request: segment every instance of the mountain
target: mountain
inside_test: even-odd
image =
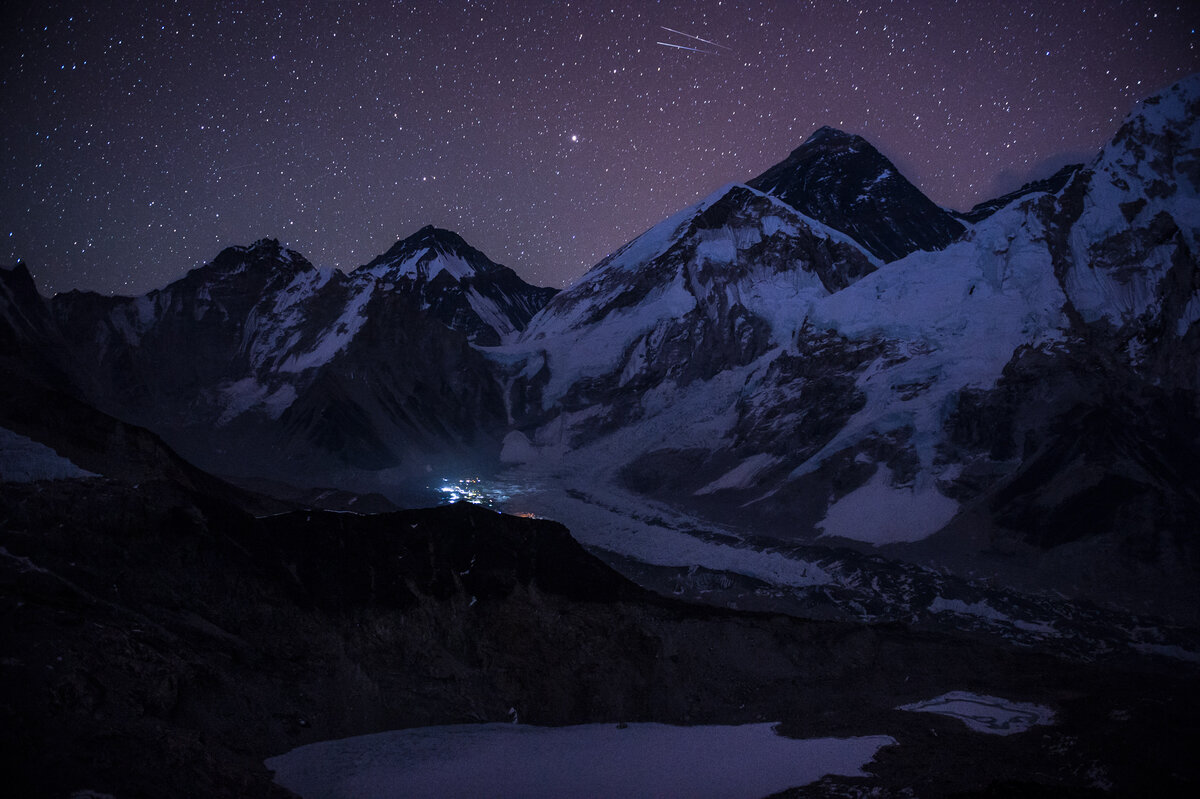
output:
[[[471,343],[495,343],[525,326],[529,316],[555,292],[530,286],[447,231],[426,228],[352,274],[315,267],[301,255],[270,239],[224,250],[214,260],[164,288],[140,297],[110,297],[74,291],[43,301],[22,266],[7,273],[2,305],[9,330],[28,350],[27,365],[54,364],[76,396],[108,414],[155,431],[194,463],[224,474],[298,481],[303,485],[363,483],[363,490],[475,461],[496,450],[505,420],[503,405],[489,366]]]
[[[505,456],[533,475],[549,470],[584,492],[605,484],[774,540],[861,542],[901,557],[997,576],[1033,590],[1052,589],[1194,619],[1200,566],[1199,496],[1200,458],[1200,279],[1197,275],[1196,163],[1200,163],[1200,77],[1192,77],[1141,104],[1093,162],[997,209],[956,240],[881,265],[837,230],[828,213],[821,223],[792,209],[829,207],[849,215],[858,205],[816,180],[825,152],[845,158],[854,178],[834,186],[861,185],[874,156],[852,137],[826,130],[793,153],[798,182],[763,180],[721,192],[631,242],[549,303],[509,352],[508,403],[517,428],[506,440]]]
[[[978,203],[966,212],[955,214],[960,218],[972,224],[981,221],[1002,208],[1026,196],[1037,193],[1047,193],[1054,194],[1060,191],[1083,166],[1083,164],[1067,164],[1047,178],[1037,179],[1024,184],[1018,189],[995,198]]]
[[[0,273],[0,745],[16,764],[6,776],[19,795],[278,795],[262,760],[301,745],[398,728],[521,720],[541,724],[780,724],[784,736],[892,735],[868,773],[791,790],[798,795],[1193,795],[1200,778],[1192,754],[1200,697],[1200,75],[1142,102],[1092,161],[972,210],[969,228],[921,205],[859,139],[826,130],[795,151],[794,181],[731,184],[644,233],[559,294],[523,287],[449,233],[426,228],[352,274],[319,268],[272,239],[229,249],[175,283],[141,297],[40,296],[23,264]],[[463,477],[507,507],[569,523],[515,517],[465,505],[379,514],[318,512],[313,486],[388,492],[442,475]],[[1043,728],[992,737],[953,719],[904,710],[941,701],[1036,716]],[[229,485],[198,465],[303,498],[302,512]]]
[[[554,289],[534,287],[524,282],[510,269],[493,262],[452,231],[426,226],[354,272],[354,276],[368,275],[383,283],[386,290],[395,290],[419,298],[422,307],[449,327],[466,333],[472,342],[484,346],[494,346],[525,328],[530,318],[558,292]]]
[[[814,297],[827,296],[876,269],[878,262],[846,236],[794,211],[790,206],[746,186],[732,185],[660,224],[615,253],[548,304],[512,348],[536,351],[509,384],[510,413],[521,425],[541,427],[535,438],[544,437],[548,425],[568,450],[599,441],[656,412],[656,390],[668,386],[692,393],[715,414],[730,404],[715,378],[747,367],[778,351],[778,342],[791,336],[795,313]]]
[[[829,127],[822,127],[784,160],[746,184],[780,199],[802,213],[848,235],[881,260],[892,261],[919,250],[941,250],[962,234],[965,228],[952,214],[936,205],[907,180],[892,163],[863,138]]]
[[[392,493],[407,482],[491,472],[502,460],[514,484],[554,493],[565,513],[599,514],[576,526],[597,546],[652,566],[689,564],[733,572],[719,557],[742,557],[661,532],[637,539],[626,522],[675,518],[674,531],[700,529],[772,546],[834,546],[997,579],[1034,591],[1057,591],[1194,621],[1199,603],[1200,373],[1197,180],[1200,78],[1192,77],[1139,105],[1096,159],[978,208],[968,229],[921,196],[879,153],[858,137],[824,128],[752,185],[731,184],[631,241],[560,294],[527,287],[449,232],[427,227],[351,274],[319,268],[271,239],[232,249],[168,287],[136,299],[75,293],[42,299],[23,269],[6,273],[2,335],[22,349],[14,362],[46,369],[103,413],[152,430],[188,459],[220,474]],[[810,561],[792,560],[770,577],[808,586]]]
[[[3,346],[3,352],[8,355],[17,355],[25,348],[45,346],[46,340],[52,338],[55,332],[53,322],[45,305],[37,291],[32,276],[24,263],[19,262],[13,266],[0,269],[0,342]]]

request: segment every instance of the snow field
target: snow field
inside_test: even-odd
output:
[[[752,799],[816,781],[826,774],[858,776],[880,748],[897,743],[890,736],[797,740],[777,736],[771,723],[745,725],[679,727],[660,724],[594,724],[552,728],[512,724],[461,725],[412,729],[313,744],[265,761],[278,783],[308,799],[380,799],[430,797],[524,797],[528,799],[567,797],[643,797],[668,798],[743,797]]]
[[[82,469],[47,446],[5,428],[0,428],[0,482],[26,483],[41,480],[52,480],[91,477],[98,476]]]
[[[973,731],[997,735],[1010,735],[1024,732],[1034,726],[1054,724],[1055,714],[1050,708],[1030,703],[1015,702],[991,696],[979,695],[962,691],[948,692],[933,699],[902,706],[896,709],[917,712],[930,712],[959,719]]]

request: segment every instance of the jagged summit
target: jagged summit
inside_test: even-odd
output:
[[[397,241],[389,250],[355,271],[371,273],[377,277],[395,279],[402,277],[432,279],[442,272],[459,281],[474,275],[493,273],[507,268],[494,262],[483,253],[472,247],[458,233],[431,225],[427,225],[408,237]]]
[[[952,215],[932,202],[901,174],[894,164],[861,136],[826,126],[817,130],[786,159],[747,183],[752,187],[777,197],[803,213],[851,236],[874,255],[886,261],[896,260],[914,251],[942,249],[962,233],[964,228]]]
[[[234,278],[239,285],[244,283],[247,291],[252,290],[251,285],[263,281],[290,280],[295,274],[316,269],[301,253],[287,248],[277,239],[264,237],[248,245],[235,245],[224,248],[212,261],[189,271],[185,277],[162,290],[168,291],[177,286],[184,287],[205,284],[214,280],[222,281]],[[256,291],[265,289],[265,284]]]
[[[817,129],[794,153],[806,147],[818,143],[824,145],[832,143],[860,144],[870,148],[869,142],[860,136],[829,125],[825,125]]]
[[[482,345],[496,345],[509,336],[525,328],[530,318],[557,293],[556,289],[535,287],[525,282],[512,269],[496,263],[452,231],[428,225],[392,246],[389,250],[353,272],[353,277],[375,279],[386,289],[414,295],[422,306],[449,327],[465,332],[473,342]]]
[[[437,246],[451,250],[473,250],[459,234],[451,230],[430,225],[426,225],[403,241],[414,245],[427,243],[433,246]]]
[[[290,249],[284,245],[277,238],[263,237],[248,245],[236,245],[225,248],[214,261],[223,257],[229,259],[241,257],[244,261],[247,257],[253,261],[276,261],[286,263],[308,264],[307,259],[297,251]]]
[[[15,291],[37,294],[33,278],[26,264],[23,260],[18,259],[15,263],[10,266],[0,265],[0,290]]]
[[[972,223],[977,223],[1017,200],[1035,193],[1056,193],[1062,189],[1083,166],[1077,163],[1063,166],[1051,176],[1027,182],[1017,189],[1000,196],[977,203],[968,211],[955,214],[960,218]]]

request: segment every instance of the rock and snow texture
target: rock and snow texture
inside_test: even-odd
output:
[[[933,699],[901,706],[897,710],[934,713],[959,719],[970,729],[981,733],[999,735],[1010,735],[1024,732],[1035,726],[1054,724],[1055,714],[1050,708],[1031,703],[1016,702],[995,697],[960,691],[946,693]]]
[[[941,528],[959,507],[937,487],[956,465],[938,462],[939,435],[958,390],[991,387],[1019,345],[1048,346],[1061,338],[1063,296],[1046,250],[1035,242],[1042,229],[1018,209],[997,214],[963,243],[882,266],[849,239],[752,189],[734,186],[634,241],[549,304],[517,344],[534,350],[512,382],[512,395],[527,402],[513,414],[539,421],[528,441],[566,455],[590,447],[592,468],[615,456],[630,461],[654,448],[709,448],[714,454],[696,468],[690,490],[695,495],[752,502],[817,472],[830,459],[849,452],[853,483],[824,499],[830,510],[811,517],[828,534],[882,543],[922,538]]]
[[[43,328],[69,341],[79,363],[71,380],[91,403],[114,415],[155,430],[189,458],[210,469],[230,474],[317,475],[369,474],[394,467],[417,472],[441,456],[466,459],[498,447],[504,408],[484,360],[471,345],[497,344],[517,332],[555,291],[532,287],[449,232],[427,227],[352,274],[311,265],[302,255],[266,238],[248,247],[232,247],[178,281],[141,297],[108,297],[76,291],[42,301],[20,267],[6,280],[0,309],[21,341],[51,340]],[[52,355],[66,347],[43,345]]]
[[[1162,307],[1170,301],[1189,307],[1200,290],[1196,277],[1196,253],[1200,251],[1200,98],[1200,77],[1194,76],[1143,102],[1128,118],[1097,159],[1076,175],[1064,192],[1065,211],[1073,217],[1067,241],[1072,268],[1064,280],[1071,301],[1087,323],[1103,319],[1118,328],[1169,313],[1178,314],[1169,332],[1182,337],[1194,321],[1194,310]],[[1176,285],[1163,285],[1170,278]]]
[[[581,280],[550,302],[525,331],[518,344],[543,351],[552,378],[540,397],[543,409],[557,402],[573,404],[571,389],[587,379],[615,379],[619,386],[647,387],[648,382],[668,378],[681,383],[708,378],[729,368],[744,365],[761,355],[773,340],[793,334],[797,310],[875,269],[878,264],[848,238],[747,187],[733,184],[644,233],[591,270]]]
[[[534,287],[524,282],[510,269],[493,262],[453,232],[427,226],[354,272],[353,277],[370,276],[387,290],[401,291],[418,297],[423,310],[429,311],[449,327],[463,331],[475,343],[486,346],[497,345],[524,329],[533,315],[557,293],[555,289]]]
[[[1142,103],[1096,159],[969,211],[969,227],[929,201],[861,138],[825,128],[750,185],[730,184],[631,241],[561,293],[530,287],[447,231],[425,228],[351,274],[318,269],[271,240],[229,250],[175,284],[137,299],[72,293],[43,302],[22,269],[0,273],[0,337],[36,354],[72,341],[83,367],[76,384],[101,409],[151,428],[207,468],[260,468],[273,458],[295,470],[375,475],[380,488],[395,481],[397,464],[422,469],[436,455],[505,463],[575,488],[605,484],[778,539],[874,544],[901,553],[949,551],[958,545],[1052,555],[1041,574],[1070,573],[1070,587],[1113,585],[1105,553],[1128,552],[1194,586],[1200,480],[1200,77],[1191,77]]]
[[[461,725],[412,729],[308,745],[266,761],[277,783],[308,799],[378,799],[459,796],[527,797],[607,796],[636,797],[742,797],[752,799],[816,781],[826,775],[859,776],[881,747],[896,744],[890,736],[796,740],[776,735],[773,724],[680,727],[649,723],[628,725],[596,724],[550,728],[511,724]]]
[[[833,536],[881,545],[919,541],[943,530],[968,506],[1007,525],[1027,525],[1058,497],[1079,506],[1149,493],[1143,501],[1170,508],[1180,524],[1197,500],[1167,485],[1198,467],[1193,448],[1156,466],[1169,435],[1195,436],[1200,385],[1200,272],[1197,268],[1200,78],[1190,78],[1137,108],[1108,147],[1088,166],[1073,168],[992,203],[968,230],[900,190],[884,191],[879,219],[894,233],[898,219],[935,233],[881,249],[884,234],[847,223],[878,187],[911,186],[865,142],[837,131],[822,130],[777,169],[746,186],[731,185],[658,225],[608,258],[548,304],[518,340],[497,353],[516,430],[507,458],[578,480],[618,482],[641,493],[791,536]],[[1142,406],[1181,402],[1184,409],[1157,428],[1119,421]],[[1060,537],[1039,531],[1027,540],[1043,550],[1083,535],[1089,519],[1076,516],[1059,525]],[[1119,535],[1116,513],[1103,512],[1096,533]],[[1168,385],[1186,392],[1160,399]]]

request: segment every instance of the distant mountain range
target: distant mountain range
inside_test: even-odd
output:
[[[556,291],[527,285],[511,269],[495,264],[452,232],[426,227],[351,274],[313,267],[302,255],[268,239],[224,250],[211,262],[164,288],[140,297],[112,297],[73,291],[45,300],[32,291],[30,274],[22,267],[3,273],[8,325],[3,334],[75,394],[112,415],[157,431],[195,464],[226,474],[353,482],[359,473],[438,463],[494,458],[498,432],[505,423],[503,404],[488,361],[471,343],[495,345],[519,331]]]
[[[1195,621],[1200,613],[1200,225],[1200,77],[1190,77],[1140,104],[1096,158],[960,214],[939,208],[861,137],[823,127],[780,163],[745,184],[732,184],[666,220],[603,260],[564,292],[531,286],[448,231],[426,227],[352,273],[318,268],[272,239],[230,249],[163,289],[135,298],[76,292],[41,298],[23,264],[0,272],[0,363],[23,392],[53,391],[131,425],[147,427],[196,466],[227,476],[391,492],[433,473],[509,469],[574,488],[601,483],[778,541],[835,543],[998,578],[1021,587],[1117,601]],[[37,438],[36,403],[13,401],[25,415],[0,419],[0,426]]]

